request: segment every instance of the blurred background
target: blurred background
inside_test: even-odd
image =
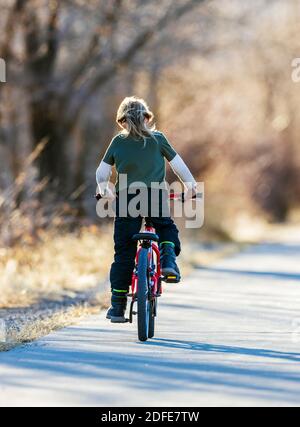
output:
[[[116,131],[115,118],[117,107],[125,96],[134,95],[145,98],[156,115],[157,127],[164,132],[189,165],[198,181],[205,181],[205,226],[194,235],[198,242],[233,241],[252,241],[269,224],[297,223],[300,218],[300,146],[298,142],[300,108],[299,104],[300,84],[292,80],[292,60],[300,55],[299,29],[300,7],[298,0],[151,0],[0,0],[0,57],[6,62],[6,83],[0,83],[0,292],[0,308],[30,303],[41,294],[51,294],[62,290],[75,291],[94,286],[107,271],[112,256],[111,221],[97,219],[93,195],[95,191],[95,171],[108,144]]]

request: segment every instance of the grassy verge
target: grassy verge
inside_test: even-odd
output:
[[[5,315],[2,320],[5,331],[2,327],[2,335],[6,334],[2,343],[0,340],[0,351],[7,351],[22,343],[27,343],[46,335],[55,330],[72,324],[89,314],[95,314],[108,305],[108,293],[104,290],[95,289],[78,294],[76,298],[68,299],[64,299],[60,301],[45,301],[38,303],[33,306],[17,310],[7,309]]]
[[[43,299],[56,300],[66,296],[72,297],[72,295],[94,287],[106,277],[109,264],[112,257],[111,230],[107,228],[100,228],[93,226],[84,228],[77,232],[58,235],[50,232],[42,236],[41,241],[33,245],[28,244],[7,249],[1,248],[0,253],[0,309],[29,307]]]
[[[103,289],[100,284],[105,282],[113,253],[111,231],[110,227],[102,228],[93,226],[83,228],[73,233],[58,234],[53,232],[43,233],[38,243],[32,244],[28,243],[14,247],[0,250],[0,351],[5,351],[20,343],[28,342],[45,335],[51,331],[73,323],[75,319],[88,314],[96,312],[103,306],[107,306],[108,302]]]

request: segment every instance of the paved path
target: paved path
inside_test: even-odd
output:
[[[115,326],[106,322],[104,314],[88,318],[77,325],[52,334],[34,343],[0,355],[0,405],[54,405],[137,406],[231,405],[300,405],[300,246],[296,244],[265,244],[250,249],[243,253],[218,263],[210,268],[196,270],[180,285],[170,285],[161,300],[157,338],[145,344],[137,342],[135,325]]]

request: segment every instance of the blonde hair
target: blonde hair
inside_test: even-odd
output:
[[[128,136],[131,136],[135,138],[142,138],[145,142],[145,138],[149,137],[153,137],[153,132],[155,131],[154,116],[152,112],[149,108],[146,102],[142,99],[141,99],[134,96],[130,97],[126,97],[122,102],[119,107],[117,114],[116,122],[121,126],[126,122],[128,129],[123,129],[122,133]]]

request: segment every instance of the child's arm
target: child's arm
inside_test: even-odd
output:
[[[179,154],[176,154],[176,155],[169,163],[174,172],[184,184],[188,191],[191,195],[191,197],[195,196],[197,193],[197,184],[192,174],[187,166]]]
[[[102,160],[96,172],[96,179],[99,189],[99,191],[102,197],[106,198],[110,198],[114,197],[112,192],[111,191],[108,186],[109,181],[112,171],[112,166]]]
[[[191,198],[197,194],[197,184],[194,178],[189,169],[181,157],[169,142],[165,135],[161,133],[158,134],[162,137],[160,138],[161,146],[161,150],[163,155],[169,163],[175,174],[177,175],[184,185],[188,192],[186,199],[187,198]]]
[[[114,198],[114,195],[108,186],[109,181],[112,171],[112,166],[115,164],[114,155],[115,138],[114,138],[107,149],[105,154],[96,172],[96,179],[99,189],[100,194],[103,198],[107,198],[109,199]]]

